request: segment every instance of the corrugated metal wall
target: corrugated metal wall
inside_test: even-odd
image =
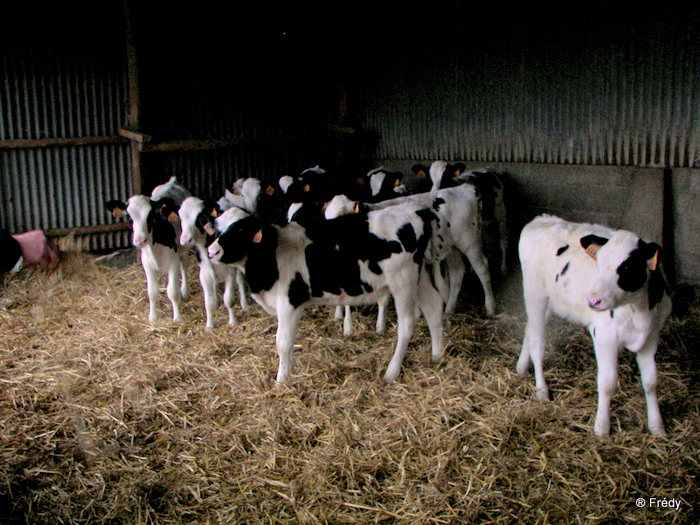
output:
[[[123,123],[126,92],[123,32],[113,20],[121,12],[105,5],[94,11],[94,26],[83,25],[52,11],[24,13],[29,19],[18,18],[15,25],[8,24],[1,37],[0,100],[0,140],[112,136]],[[14,233],[35,229],[67,228],[107,223],[102,203],[105,196],[129,194],[131,184],[128,148],[124,144],[0,150],[0,225]],[[128,233],[119,232],[93,236],[87,248],[100,249],[128,242]]]
[[[431,33],[431,19],[423,25],[428,36],[420,43],[430,51],[412,50],[414,60],[383,64],[384,70],[361,89],[364,124],[381,135],[379,158],[416,159],[446,158],[490,162],[526,162],[598,165],[630,165],[674,167],[691,167],[700,164],[700,43],[700,21],[696,7],[677,12],[643,9],[604,12],[597,4],[557,18],[524,5],[508,19],[509,8],[504,8],[500,19],[484,29],[479,24],[485,22],[466,10],[465,3],[456,2],[457,12]]]

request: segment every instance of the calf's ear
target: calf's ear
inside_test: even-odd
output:
[[[456,163],[456,164],[452,166],[453,174],[454,178],[458,177],[464,173],[466,169],[466,166],[462,163]]]
[[[647,261],[647,265],[650,271],[654,271],[657,270],[659,264],[661,253],[661,248],[658,244],[651,242],[653,243],[644,243],[643,249],[644,255]],[[640,241],[640,243],[644,241]]]
[[[207,234],[211,236],[215,236],[216,232],[214,227],[211,221],[206,221],[202,226],[204,230]]]
[[[124,217],[126,214],[126,205],[124,202],[117,200],[111,200],[105,203],[106,209],[111,212],[113,217],[120,218]]]
[[[416,164],[411,168],[412,172],[421,179],[429,178],[428,177],[429,168],[426,166],[422,164]]]
[[[605,245],[609,240],[592,234],[583,237],[580,239],[580,243],[583,248],[590,257],[595,260],[597,259],[597,253],[603,245]]]
[[[170,222],[179,222],[179,215],[178,217],[179,206],[172,199],[168,198],[164,198],[155,202],[154,205],[155,209],[159,211],[162,217]]]
[[[218,203],[210,199],[206,199],[203,204],[203,211],[201,215],[205,215],[211,218],[215,218],[221,215],[221,209]]]

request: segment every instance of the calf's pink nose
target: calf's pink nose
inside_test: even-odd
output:
[[[597,296],[598,295],[593,294],[589,294],[587,298],[588,304],[589,307],[593,309],[598,309],[602,303],[602,299]]]

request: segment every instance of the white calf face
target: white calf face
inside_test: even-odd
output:
[[[215,224],[216,230],[221,233],[228,229],[232,224],[242,219],[251,216],[246,211],[239,208],[231,208],[223,213],[216,219]]]
[[[325,211],[325,219],[332,219],[351,213],[355,213],[355,207],[357,202],[350,200],[346,195],[336,195],[328,204]]]
[[[209,257],[212,261],[219,262],[223,256],[223,250],[218,241],[219,240],[215,240],[207,249]]]
[[[376,196],[380,191],[384,182],[386,176],[386,172],[380,171],[380,172],[374,173],[370,176],[370,184],[371,192],[372,196]]]
[[[653,245],[641,241],[637,235],[626,231],[617,231],[608,241],[601,245],[594,255],[597,263],[597,278],[592,284],[588,298],[589,305],[593,310],[601,311],[613,309],[627,304],[638,291],[643,288],[649,277],[649,261],[657,252]]]
[[[153,240],[153,228],[154,218],[152,214],[154,213],[151,200],[143,195],[135,195],[128,199],[126,211],[132,220],[133,234],[132,242],[136,247],[152,244]]]
[[[204,237],[204,233],[200,231],[197,225],[198,218],[204,209],[204,204],[201,199],[194,197],[189,197],[183,201],[178,213],[180,219],[181,229],[180,244],[183,246],[190,246],[196,243],[200,238]]]
[[[238,232],[237,224],[242,220],[251,218],[251,215],[238,208],[231,208],[216,219],[216,230],[220,234],[218,239],[209,246],[208,250],[208,254],[211,260],[216,261],[220,261],[231,264],[238,262],[244,257],[242,256],[238,257],[237,247],[238,249],[243,238]],[[222,237],[226,239],[225,247],[221,244]]]

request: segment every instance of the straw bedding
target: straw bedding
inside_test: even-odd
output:
[[[380,380],[396,343],[393,325],[383,337],[374,334],[375,311],[370,307],[357,311],[354,335],[346,339],[330,308],[310,309],[304,316],[297,341],[296,363],[289,386],[274,386],[277,363],[274,345],[276,322],[255,305],[238,314],[239,325],[227,327],[225,310],[218,309],[215,330],[205,330],[202,300],[194,262],[190,269],[192,296],[183,307],[183,323],[174,325],[166,296],[160,302],[161,319],[153,326],[148,325],[145,281],[139,264],[120,269],[96,266],[89,254],[68,255],[53,275],[27,270],[3,281],[0,315],[0,504],[0,523],[577,523],[696,523],[699,508],[700,416],[699,388],[700,308],[694,301],[668,323],[658,357],[660,400],[669,438],[651,437],[646,430],[645,405],[634,358],[625,352],[620,359],[620,389],[613,400],[612,437],[600,440],[591,433],[596,401],[594,356],[585,329],[555,322],[547,363],[552,402],[543,405],[533,398],[531,381],[520,381],[514,370],[525,322],[518,299],[507,301],[502,313],[490,320],[479,315],[478,301],[467,294],[455,315],[446,320],[446,357],[440,364],[431,364],[427,328],[421,320],[397,383],[385,386]],[[680,509],[649,507],[649,498],[680,500]],[[639,509],[635,499],[644,497],[647,504]]]

